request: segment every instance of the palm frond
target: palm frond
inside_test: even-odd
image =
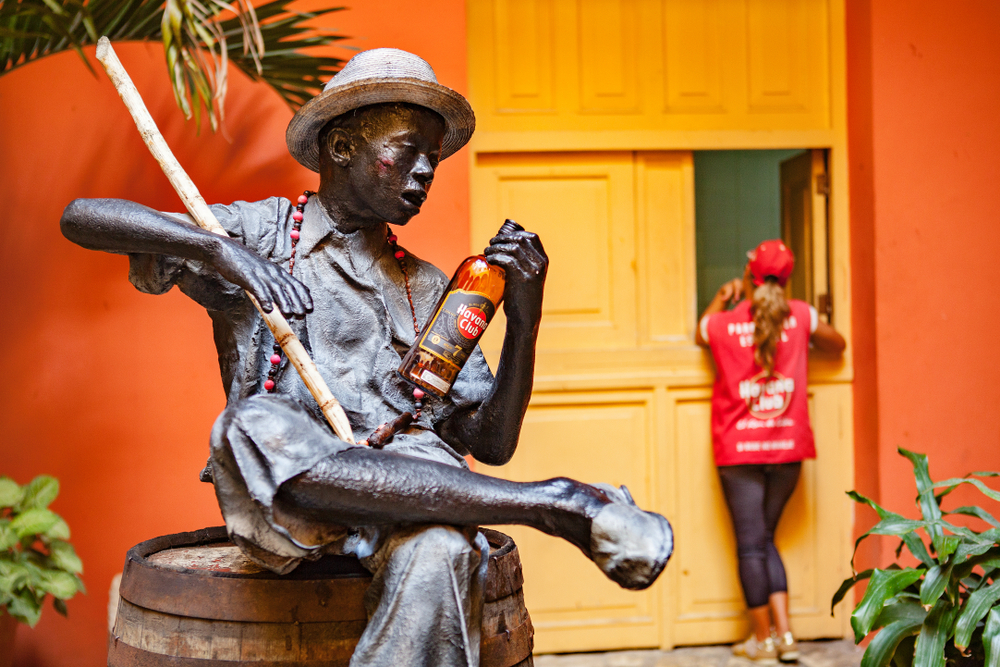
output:
[[[0,76],[41,58],[71,49],[77,52],[93,73],[94,69],[81,48],[106,35],[114,42],[160,40],[164,46],[168,73],[177,103],[187,118],[200,119],[201,110],[207,111],[213,130],[224,117],[224,99],[228,84],[227,73],[229,61],[253,79],[269,84],[294,110],[323,88],[323,80],[340,70],[342,59],[314,54],[316,49],[345,38],[307,25],[311,20],[345,8],[331,7],[307,13],[288,9],[294,0],[271,0],[254,8],[251,0],[235,0],[235,5],[221,0],[0,0]]]

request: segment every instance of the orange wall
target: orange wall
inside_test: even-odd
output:
[[[878,392],[876,367],[874,213],[874,185],[872,171],[872,65],[871,0],[857,0],[846,5],[849,140],[852,313],[853,338],[851,347],[855,372],[854,392],[855,446],[855,489],[876,501],[880,499],[878,468]],[[879,562],[878,538],[870,538],[860,546],[857,557],[859,568],[864,569]],[[855,514],[855,538],[877,521],[877,515],[870,507],[860,505]]]
[[[74,53],[66,53],[40,61],[0,78],[0,305],[7,337],[0,395],[0,473],[24,483],[43,471],[61,478],[63,492],[52,507],[66,518],[83,561],[89,594],[70,600],[68,620],[47,609],[36,629],[19,628],[16,666],[104,665],[107,589],[131,545],[154,536],[222,523],[211,488],[196,479],[207,455],[207,435],[224,402],[207,315],[175,290],[161,298],[140,294],[128,284],[126,258],[85,251],[64,240],[57,229],[61,210],[73,197],[126,197],[165,211],[182,207],[142,143],[108,80],[91,76]],[[161,48],[148,45],[123,45],[117,50],[170,144],[208,201],[252,200],[274,194],[290,197],[317,185],[317,177],[288,158],[282,139],[291,114],[276,94],[234,72],[227,104],[229,140],[206,131],[196,137],[192,123],[183,122],[168,90]],[[432,0],[422,3],[384,0],[330,16],[325,24],[353,37],[348,43],[361,49],[392,45],[413,51],[431,61],[442,83],[466,92],[465,4],[457,0]],[[468,157],[465,150],[442,165],[425,211],[400,234],[404,245],[449,271],[468,253]]]
[[[932,476],[939,479],[981,469],[1000,469],[1000,395],[995,386],[995,374],[1000,365],[1000,349],[993,342],[1000,327],[1000,308],[993,276],[1000,259],[1000,88],[999,5],[992,0],[945,4],[928,0],[865,0],[848,4],[850,128],[855,348],[869,350],[857,358],[858,446],[858,481],[890,508],[913,515],[915,493],[909,464],[895,453],[897,445],[930,454]],[[991,503],[969,492],[954,499],[952,506],[969,501]],[[883,562],[892,555],[883,550]]]

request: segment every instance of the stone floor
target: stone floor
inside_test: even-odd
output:
[[[650,650],[638,650],[598,653],[547,655],[536,656],[534,660],[535,667],[750,667],[754,664],[746,659],[733,657],[729,646],[708,646],[704,647],[682,647],[670,651]],[[802,667],[856,667],[860,665],[863,649],[857,647],[849,640],[800,642],[801,656],[798,664]]]

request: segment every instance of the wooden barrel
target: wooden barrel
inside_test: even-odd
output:
[[[256,667],[346,667],[367,621],[362,598],[372,578],[354,557],[328,556],[314,562],[305,562],[289,575],[278,576],[249,561],[228,539],[224,526],[156,538],[136,545],[128,553],[121,582],[118,610],[109,642],[108,667],[218,667],[242,665]],[[491,547],[481,639],[481,667],[532,667],[533,628],[523,601],[521,567],[517,548],[509,537],[496,531],[483,530]]]

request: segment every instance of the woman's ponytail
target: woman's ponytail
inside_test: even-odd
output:
[[[776,278],[768,276],[763,283],[754,290],[752,296],[752,309],[754,325],[754,357],[756,362],[769,376],[773,373],[776,349],[786,320],[790,314],[790,307],[785,297],[784,290],[778,283]]]

